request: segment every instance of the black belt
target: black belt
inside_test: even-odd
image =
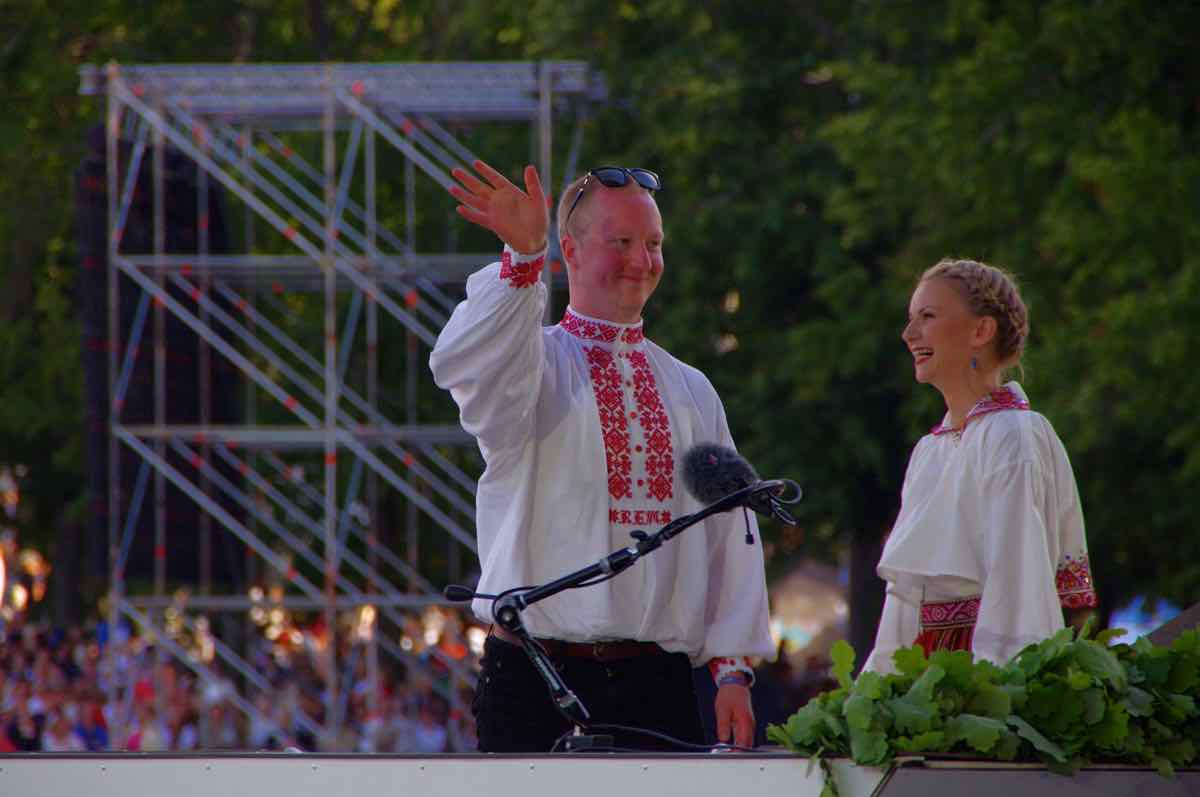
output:
[[[535,638],[552,658],[582,658],[602,662],[609,662],[639,657],[664,655],[668,653],[658,643],[633,640],[611,640],[592,642],[571,642],[547,638]],[[500,626],[492,626],[491,635],[504,643],[516,646],[521,646],[520,639]]]

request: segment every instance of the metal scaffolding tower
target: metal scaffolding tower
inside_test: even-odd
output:
[[[347,611],[365,612],[362,650],[373,669],[381,656],[392,656],[411,670],[434,666],[460,685],[473,682],[473,673],[434,646],[418,661],[401,642],[405,613],[443,600],[420,566],[420,528],[437,530],[452,576],[474,550],[474,442],[455,424],[424,425],[418,412],[418,381],[428,380],[427,351],[453,307],[457,282],[495,256],[417,252],[417,173],[448,188],[451,169],[476,158],[454,131],[491,122],[528,122],[543,183],[550,184],[553,115],[572,108],[582,123],[587,105],[604,98],[604,82],[582,62],[526,63],[127,66],[83,67],[81,93],[106,96],[108,501],[112,628],[123,617],[139,625],[206,684],[222,680],[215,659],[252,691],[269,689],[261,673],[212,627],[196,630],[185,612],[323,612],[323,712],[297,720],[317,736],[337,736],[349,676],[338,652],[336,629]],[[195,337],[199,417],[186,424],[168,422],[166,319]],[[167,251],[168,152],[194,165],[195,251]],[[247,570],[270,589],[235,594],[213,588],[212,542],[214,523],[245,546]],[[217,425],[211,420],[212,364],[223,358],[241,380],[242,423]],[[147,495],[153,495],[153,586],[129,587],[125,571]],[[186,594],[168,593],[166,563],[176,534],[196,533],[198,581]],[[143,349],[152,356],[153,423],[122,419],[130,382]],[[402,402],[381,389],[379,347],[384,325],[395,325],[392,339],[404,339]],[[229,198],[226,226],[242,223],[236,254],[214,251],[210,241],[212,193]],[[135,200],[150,187],[153,245],[134,252],[123,240]],[[171,525],[164,500],[168,482],[201,509],[196,529]],[[170,623],[208,635],[209,656],[199,656],[172,639]],[[380,178],[380,140],[402,155],[403,175]],[[122,450],[137,455],[137,477],[122,484]],[[231,699],[247,715],[266,722],[255,702],[238,693]],[[383,526],[399,527],[404,545],[388,545]],[[402,519],[380,517],[382,503],[403,508]],[[576,128],[566,173],[572,173],[581,137]],[[393,200],[390,215],[381,212],[381,198]],[[295,319],[308,311],[310,326]]]

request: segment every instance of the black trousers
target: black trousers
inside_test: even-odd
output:
[[[681,653],[665,653],[604,663],[581,657],[561,657],[553,660],[564,681],[586,707],[593,723],[611,723],[656,731],[693,744],[703,744],[704,738],[688,657]],[[558,739],[573,728],[554,706],[545,683],[521,647],[489,635],[486,641],[481,673],[472,706],[477,725],[480,752],[549,752]],[[642,750],[686,751],[654,737],[605,729],[596,733],[613,734],[615,747]]]

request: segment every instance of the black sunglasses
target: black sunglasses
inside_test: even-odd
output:
[[[629,168],[614,166],[603,166],[589,171],[578,191],[568,211],[564,225],[568,224],[571,217],[582,197],[589,181],[594,177],[604,186],[615,188],[625,186],[631,177],[640,187],[653,192],[662,190],[662,184],[659,175],[654,172],[640,168]]]

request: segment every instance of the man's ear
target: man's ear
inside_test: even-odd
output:
[[[574,267],[577,250],[577,246],[576,242],[571,234],[566,234],[560,240],[560,247],[564,263],[570,269]]]

